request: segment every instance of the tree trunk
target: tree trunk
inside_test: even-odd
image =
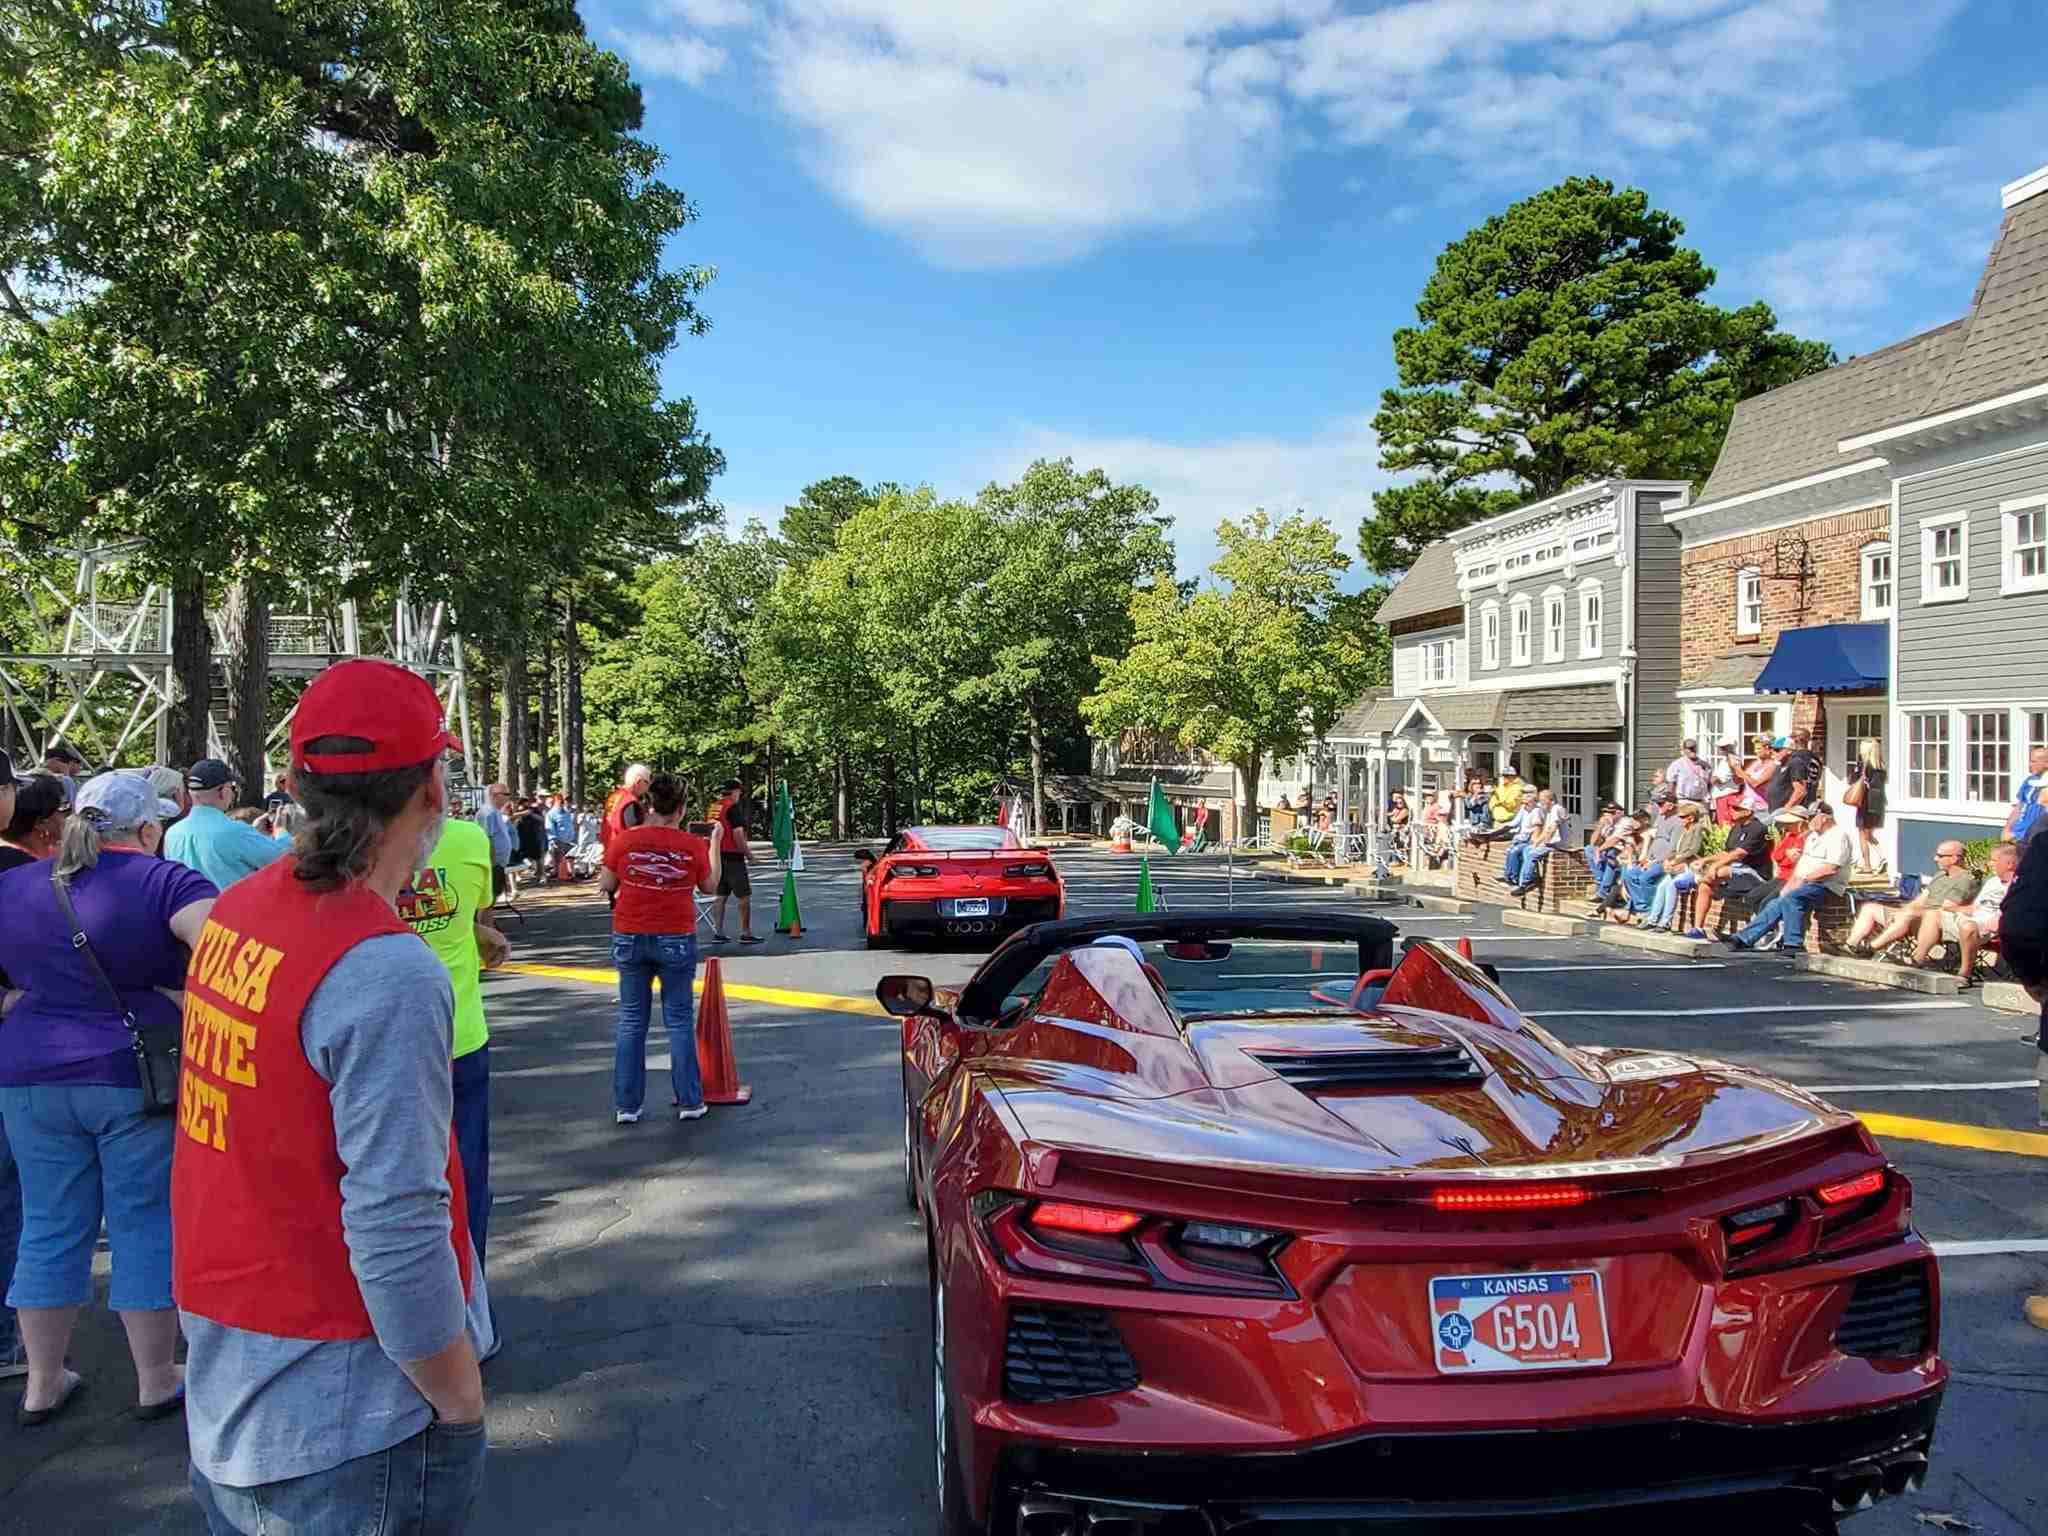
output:
[[[884,755],[882,762],[882,836],[886,839],[894,838],[898,830],[898,810],[897,805],[898,783],[898,765],[895,753]]]
[[[586,778],[582,666],[583,662],[575,600],[573,594],[564,599],[564,718],[565,750],[568,762],[566,777],[573,787],[572,793],[577,803],[583,803],[586,795]]]
[[[545,788],[553,777],[550,761],[552,745],[556,739],[556,709],[557,701],[554,634],[551,626],[542,630],[542,649],[536,689],[539,709],[538,732],[534,745],[536,789]]]
[[[1257,795],[1262,755],[1256,755],[1246,759],[1238,759],[1232,764],[1238,780],[1239,823],[1235,838],[1241,842],[1255,834],[1257,821]]]
[[[269,634],[270,602],[259,580],[248,576],[229,587],[223,618],[227,649],[223,657],[226,715],[226,746],[240,785],[243,805],[260,805],[269,787],[264,752],[266,742],[270,655]]]
[[[476,731],[475,739],[480,760],[470,766],[473,781],[480,791],[495,781],[495,749],[496,691],[487,685],[479,689],[475,721]]]
[[[834,799],[833,806],[833,836],[835,841],[845,841],[848,836],[849,811],[848,756],[843,750],[835,753],[833,760]]]
[[[525,643],[522,635],[514,634],[508,646],[503,676],[500,760],[499,778],[517,795],[526,792],[528,711]]]
[[[574,638],[573,599],[565,594],[562,604],[561,664],[558,681],[558,701],[556,715],[556,736],[553,743],[561,792],[573,804],[580,803],[580,790],[575,781],[572,716],[573,710],[572,698],[575,642]]]
[[[168,714],[167,749],[170,763],[183,768],[208,755],[208,722],[212,699],[211,636],[204,610],[206,587],[204,573],[195,569],[182,573],[173,585],[170,648],[174,678],[174,701]]]
[[[1027,702],[1027,722],[1032,778],[1032,817],[1031,836],[1042,837],[1045,831],[1044,762],[1044,746],[1042,725],[1036,700]]]

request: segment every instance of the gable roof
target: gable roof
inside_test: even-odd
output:
[[[1375,620],[1384,624],[1463,606],[1463,599],[1458,589],[1456,567],[1452,548],[1448,540],[1441,540],[1426,547],[1409,570],[1382,603]]]
[[[1839,442],[1913,413],[1940,380],[1959,351],[1970,322],[1959,320],[1737,403],[1717,461],[1694,511],[1710,504],[1844,466]]]
[[[1383,686],[1370,689],[1363,694],[1338,717],[1327,734],[1328,739],[1355,740],[1371,727],[1368,722],[1375,716],[1377,705],[1392,698],[1392,688]],[[1387,727],[1383,725],[1375,728],[1383,731]]]
[[[1965,338],[1944,377],[1914,414],[1930,415],[1995,398],[2048,380],[2048,196],[2036,194],[2008,208],[1977,288]]]

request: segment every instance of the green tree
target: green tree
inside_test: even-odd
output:
[[[1384,470],[1422,471],[1422,477],[1375,494],[1373,514],[1360,526],[1360,551],[1376,571],[1405,569],[1429,543],[1484,516],[1609,475],[1705,480],[1738,399],[1833,365],[1832,349],[1779,332],[1770,309],[1759,303],[1729,312],[1704,300],[1716,274],[1679,241],[1685,226],[1638,191],[1595,178],[1573,178],[1504,210],[1444,249],[1416,307],[1419,325],[1398,330],[1392,342],[1401,385],[1385,390],[1374,422]]]
[[[1114,738],[1131,729],[1162,733],[1231,764],[1239,778],[1240,828],[1252,825],[1261,764],[1266,756],[1295,754],[1328,730],[1338,713],[1386,668],[1385,639],[1370,620],[1382,591],[1346,597],[1338,582],[1350,563],[1329,523],[1297,514],[1274,524],[1262,510],[1241,523],[1225,520],[1218,529],[1221,554],[1210,570],[1222,583],[1188,591],[1163,574],[1135,594],[1130,609],[1135,642],[1121,657],[1098,656],[1102,684],[1082,705],[1082,714],[1097,734]]]

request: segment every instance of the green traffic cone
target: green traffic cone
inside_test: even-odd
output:
[[[801,936],[800,913],[793,871],[786,871],[776,927],[778,931],[795,936]]]
[[[1140,915],[1152,914],[1157,909],[1148,856],[1141,858],[1141,868],[1136,897],[1135,912]]]

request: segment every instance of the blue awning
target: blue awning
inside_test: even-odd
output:
[[[1765,693],[1884,692],[1889,686],[1889,624],[1880,622],[1813,626],[1782,631],[1771,657],[1754,683],[1755,692]]]

